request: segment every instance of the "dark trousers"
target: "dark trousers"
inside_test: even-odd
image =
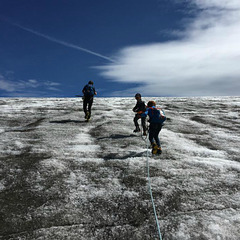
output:
[[[159,148],[161,146],[160,141],[158,136],[162,128],[162,124],[160,123],[150,123],[149,130],[149,140],[151,143],[152,144],[154,143],[154,139]]]
[[[141,118],[141,124],[143,128],[143,131],[146,131],[146,117],[141,117],[141,114],[136,114],[134,118],[134,123],[136,128],[139,128],[138,120]]]
[[[88,111],[89,113],[89,118],[91,115],[91,109],[93,102],[93,97],[87,97],[89,96],[85,97],[84,96],[83,105],[83,109],[85,114],[87,114]]]

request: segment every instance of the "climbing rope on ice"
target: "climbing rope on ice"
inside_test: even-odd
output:
[[[157,216],[156,209],[153,196],[152,191],[151,183],[150,179],[150,175],[149,160],[149,145],[147,141],[148,135],[147,133],[147,137],[144,139],[142,135],[142,137],[146,144],[147,151],[146,155],[147,161],[147,169],[148,185],[150,194],[153,208],[155,219],[158,231],[159,239],[162,240],[162,238],[161,234],[159,221]]]

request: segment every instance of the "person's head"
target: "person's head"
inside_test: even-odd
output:
[[[136,93],[135,96],[136,101],[137,100],[141,99],[141,94],[140,93]]]
[[[88,83],[89,85],[93,85],[93,81],[89,81]]]
[[[147,107],[151,107],[156,106],[156,103],[153,101],[149,101],[147,105]]]

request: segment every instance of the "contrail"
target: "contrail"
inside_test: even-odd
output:
[[[5,18],[4,19],[4,20],[12,25],[13,25],[19,28],[36,35],[46,39],[53,42],[60,44],[64,46],[79,50],[93,55],[100,57],[107,60],[111,62],[115,62],[114,60],[108,57],[98,53],[81,47],[67,42],[63,41],[47,35],[43,34],[39,32],[23,26],[16,23],[10,21]]]

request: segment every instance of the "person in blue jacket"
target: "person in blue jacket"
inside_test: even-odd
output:
[[[94,86],[92,81],[89,81],[87,85],[85,85],[82,91],[83,95],[83,108],[85,115],[85,119],[88,121],[90,119],[91,115],[91,109],[93,102],[94,95],[97,95],[97,93]]]
[[[142,116],[149,116],[149,120],[150,124],[149,129],[149,140],[151,144],[152,148],[152,154],[161,154],[162,152],[160,141],[158,136],[162,128],[163,124],[163,123],[166,119],[166,117],[164,111],[161,109],[156,108],[156,103],[153,101],[149,101],[147,105],[147,109],[146,109],[145,113],[142,114]]]

